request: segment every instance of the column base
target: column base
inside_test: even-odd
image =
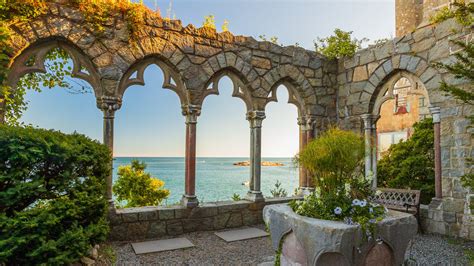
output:
[[[109,201],[108,199],[108,209],[111,210],[115,210],[115,204],[114,200],[110,199]]]
[[[247,196],[246,194],[246,199],[251,201],[254,202],[260,202],[265,201],[265,200],[261,191],[248,191]]]
[[[441,198],[438,198],[434,197],[428,206],[429,206],[429,209],[441,209],[443,201]]]
[[[199,204],[199,202],[196,196],[194,195],[183,195],[181,202],[182,206],[189,208],[193,208],[198,206]]]
[[[301,187],[299,188],[298,189],[298,194],[296,195],[300,196],[304,196],[308,195],[313,192],[314,192],[315,189],[311,187]]]

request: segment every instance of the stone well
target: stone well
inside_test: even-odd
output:
[[[379,241],[363,241],[362,232],[358,226],[348,225],[342,222],[316,219],[298,215],[286,204],[279,204],[265,207],[263,211],[264,219],[270,230],[273,248],[277,251],[281,251],[280,261],[282,265],[401,265],[404,260],[405,252],[410,241],[417,232],[417,222],[413,215],[394,211],[390,211],[387,217],[382,221],[378,223],[376,235]]]

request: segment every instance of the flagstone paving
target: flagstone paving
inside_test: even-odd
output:
[[[184,237],[190,240],[194,247],[184,249],[136,255],[130,242],[114,242],[110,244],[116,252],[117,261],[116,265],[258,265],[263,263],[263,265],[271,265],[275,254],[271,246],[270,237],[263,237],[239,241],[227,242],[220,238],[213,231],[195,232],[177,237]],[[474,254],[474,241],[465,241],[448,238],[436,235],[417,235],[410,249],[407,251],[406,258],[409,259],[408,265],[471,265],[468,256],[469,253]],[[256,227],[263,230],[265,226],[261,225]]]

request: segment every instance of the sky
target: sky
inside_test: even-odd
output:
[[[201,26],[205,16],[214,14],[218,30],[225,19],[229,21],[229,30],[236,35],[254,36],[257,40],[259,35],[278,36],[278,41],[285,45],[298,44],[307,49],[314,49],[313,40],[331,35],[335,28],[353,32],[353,36],[359,39],[366,38],[373,40],[393,37],[395,30],[394,0],[262,0],[174,0],[169,13],[170,0],[145,0],[144,3],[153,9],[158,6],[163,16],[170,15],[182,20],[183,25],[192,24]],[[116,112],[115,121],[114,156],[184,157],[185,125],[177,95],[170,90],[162,89],[163,77],[161,70],[156,66],[149,66],[145,72],[145,86],[133,86],[128,88],[124,95],[122,108]],[[241,99],[231,97],[232,85],[228,78],[224,77],[219,83],[220,95],[209,95],[202,106],[202,115],[198,118],[197,135],[197,157],[248,157],[250,148],[250,134],[249,123],[245,119],[245,106]],[[21,121],[40,127],[56,129],[66,133],[77,131],[98,140],[102,141],[102,112],[97,108],[93,94],[72,94],[57,88],[38,93],[30,91],[25,95],[30,104]],[[262,130],[262,157],[293,157],[298,151],[298,131],[296,107],[287,103],[288,91],[282,86],[277,90],[278,102],[268,104]]]

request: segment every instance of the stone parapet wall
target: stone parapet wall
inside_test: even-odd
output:
[[[173,236],[196,231],[202,231],[219,230],[259,224],[263,223],[262,209],[267,205],[285,203],[296,198],[275,198],[256,203],[248,201],[232,201],[212,203],[204,203],[195,208],[186,208],[181,206],[163,207],[148,207],[117,209],[112,211],[109,215],[111,230],[109,238],[113,241],[125,241],[151,239],[166,236]]]

